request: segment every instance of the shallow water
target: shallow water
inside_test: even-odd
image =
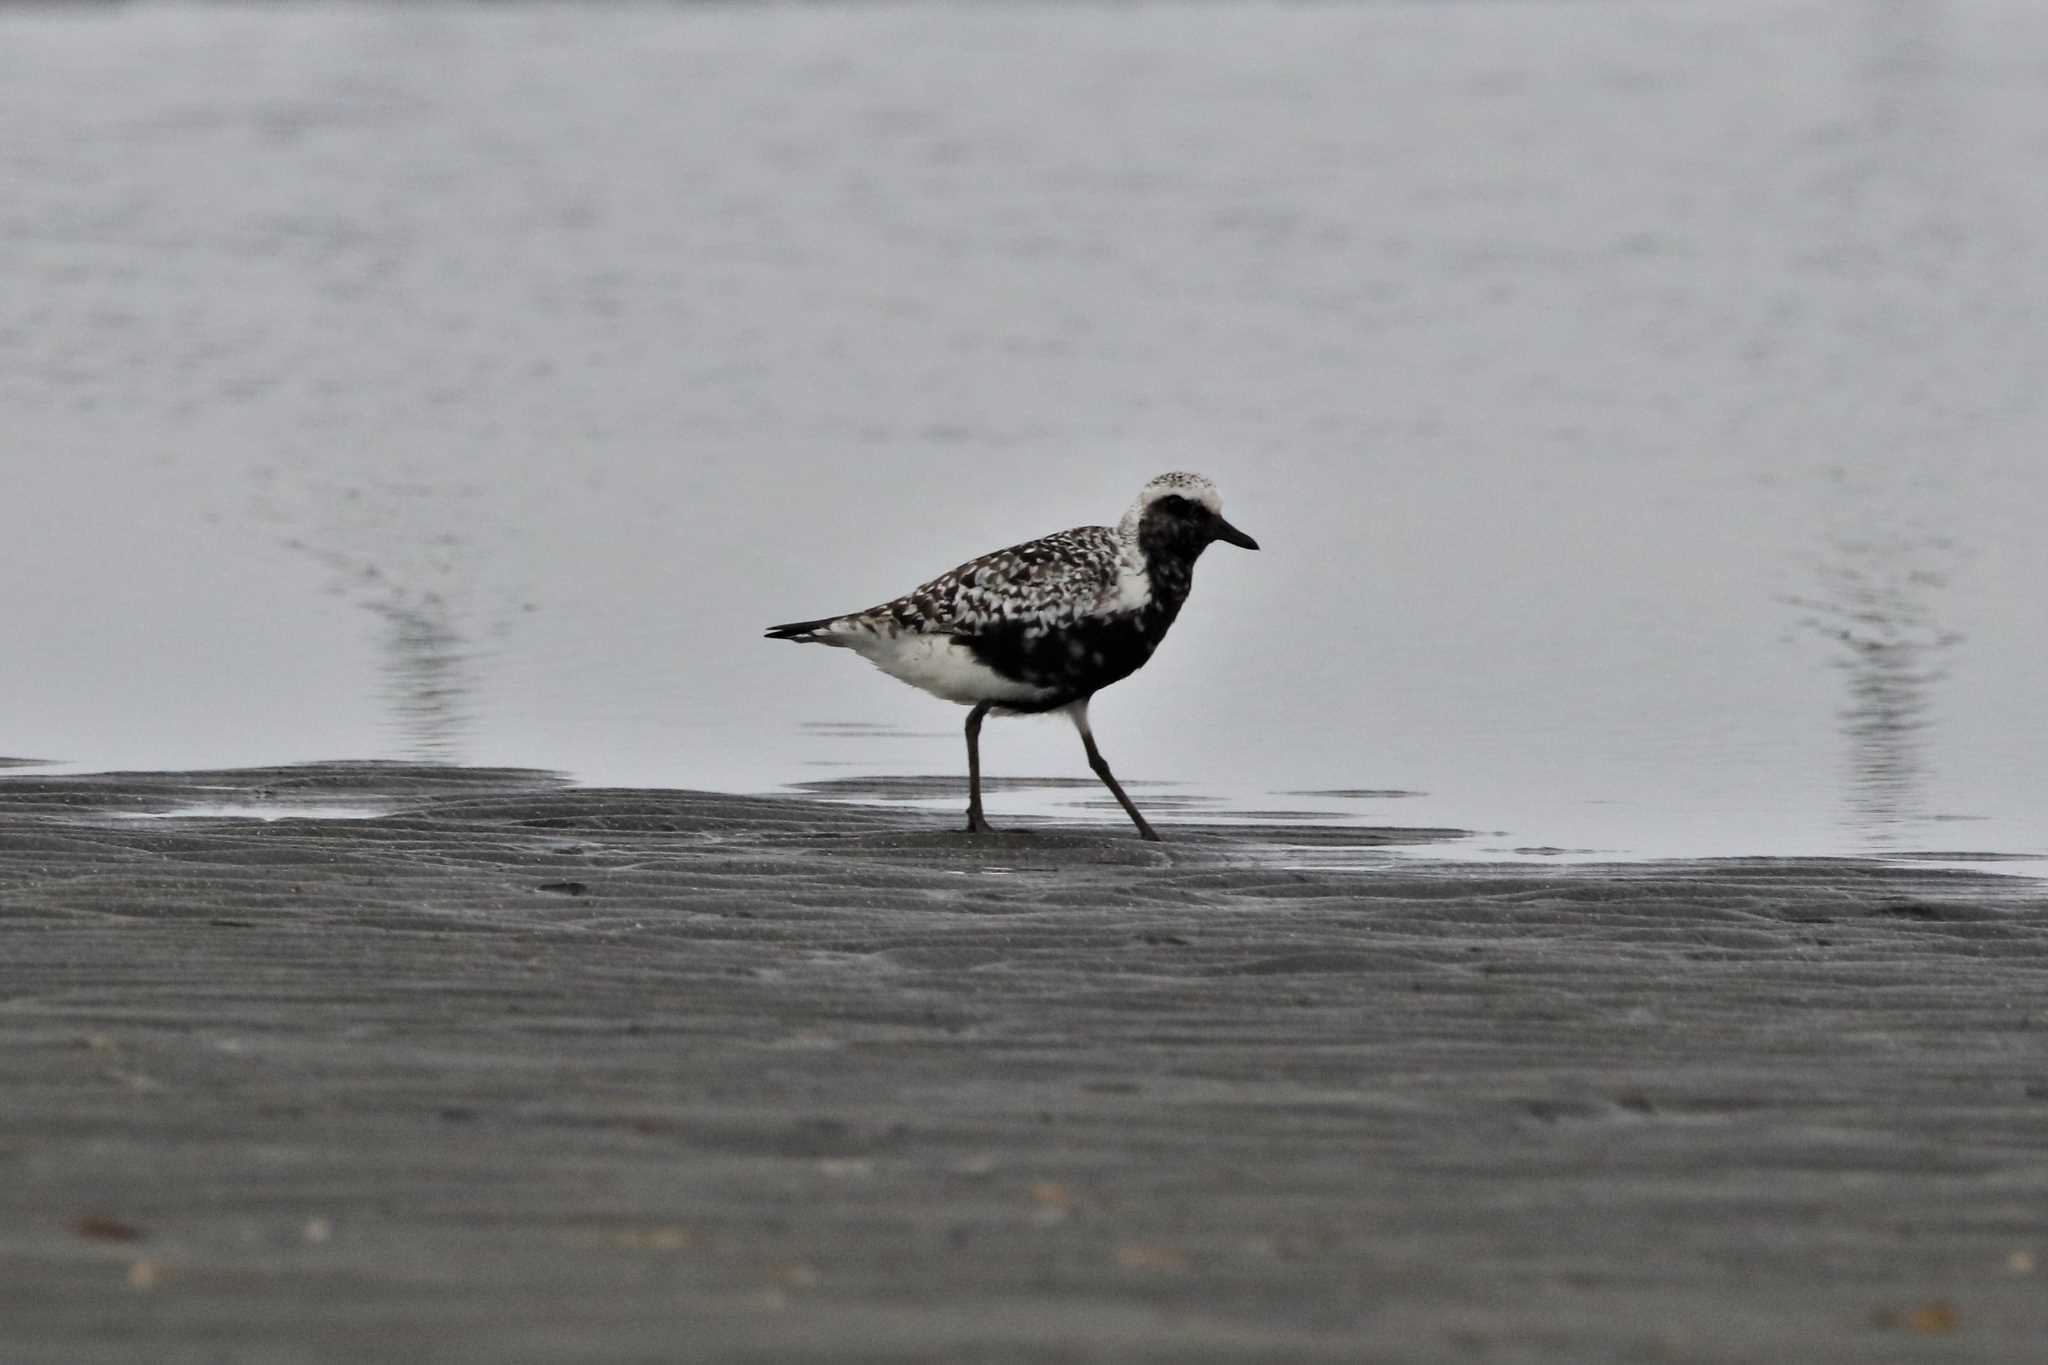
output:
[[[0,381],[8,513],[0,633],[12,646],[0,752],[91,767],[191,767],[378,756],[551,767],[588,782],[755,790],[822,777],[959,773],[958,713],[836,654],[759,641],[762,624],[871,604],[975,553],[1078,522],[1112,521],[1147,476],[1173,466],[1210,472],[1261,554],[1218,547],[1159,659],[1094,707],[1104,751],[1166,821],[1280,810],[1475,832],[1432,853],[1529,858],[1811,853],[2042,853],[2048,844],[2043,416],[2048,288],[2033,247],[2048,210],[2048,16],[2027,5],[1764,0],[1716,6],[545,8],[149,6],[0,12]],[[1071,731],[1048,720],[989,729],[991,773],[1087,776]],[[991,813],[1118,819],[1088,790],[992,792]]]

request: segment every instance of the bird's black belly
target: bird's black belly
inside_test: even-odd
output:
[[[1052,695],[1037,704],[1006,704],[1004,709],[1020,711],[1050,711],[1087,696],[1130,675],[1150,658],[1173,617],[1161,611],[1145,611],[1102,618],[1084,619],[1054,630],[1042,626],[1010,623],[957,638],[983,663],[1007,678],[1054,690]]]

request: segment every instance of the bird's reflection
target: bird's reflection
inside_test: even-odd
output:
[[[408,583],[363,558],[293,538],[284,544],[327,565],[336,574],[337,590],[381,621],[379,667],[382,688],[401,756],[423,762],[461,763],[473,713],[473,650],[447,597],[438,589]]]
[[[1881,533],[1834,541],[1830,558],[1820,566],[1821,595],[1795,600],[1807,612],[1805,623],[1834,644],[1832,661],[1847,677],[1847,697],[1838,714],[1846,744],[1848,820],[1863,840],[1882,847],[1910,838],[1913,826],[1927,817],[1926,790],[1930,776],[1929,737],[1933,692],[1946,675],[1945,656],[1962,637],[1940,625],[1936,612],[1954,547],[1943,538],[1905,533]]]
[[[1879,848],[1908,841],[1928,814],[1934,697],[1961,637],[1940,622],[1946,587],[1963,554],[1944,527],[1957,447],[1970,436],[1964,396],[1978,386],[1974,372],[1959,370],[1943,339],[1969,333],[1943,281],[1976,246],[1942,172],[1953,153],[1954,121],[1947,102],[1952,63],[1951,8],[1941,0],[1864,0],[1859,47],[1847,54],[1859,134],[1840,141],[1835,174],[1828,179],[1830,259],[1856,319],[1837,342],[1840,371],[1855,380],[1801,401],[1828,414],[1823,439],[1836,454],[1819,483],[1830,524],[1813,597],[1796,599],[1808,626],[1827,638],[1848,686],[1837,714],[1845,753],[1845,818],[1859,840]]]
[[[406,756],[427,762],[460,763],[471,714],[468,647],[449,615],[446,603],[434,593],[415,600],[364,603],[385,621],[381,664],[385,694]]]
[[[325,566],[333,576],[332,590],[378,619],[380,687],[398,755],[418,762],[464,763],[476,713],[476,677],[483,657],[476,642],[473,577],[478,570],[464,537],[445,528],[461,522],[467,490],[413,482],[332,487],[270,478],[261,481],[260,504],[267,515],[294,528],[283,544]]]

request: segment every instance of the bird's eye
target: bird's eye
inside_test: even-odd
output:
[[[1182,496],[1170,494],[1158,500],[1158,504],[1162,509],[1175,514],[1185,513],[1189,506],[1188,500]]]

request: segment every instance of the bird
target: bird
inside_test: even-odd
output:
[[[1147,841],[1162,839],[1122,788],[1096,744],[1087,713],[1096,692],[1132,674],[1151,658],[1187,600],[1196,560],[1216,540],[1254,551],[1259,543],[1224,519],[1215,484],[1197,473],[1169,472],[1148,481],[1115,527],[1082,525],[975,558],[890,601],[861,611],[768,627],[764,638],[849,648],[892,677],[969,709],[965,724],[969,788],[966,834],[991,834],[981,796],[979,733],[987,715],[1064,712],[1077,728],[1090,766]]]

